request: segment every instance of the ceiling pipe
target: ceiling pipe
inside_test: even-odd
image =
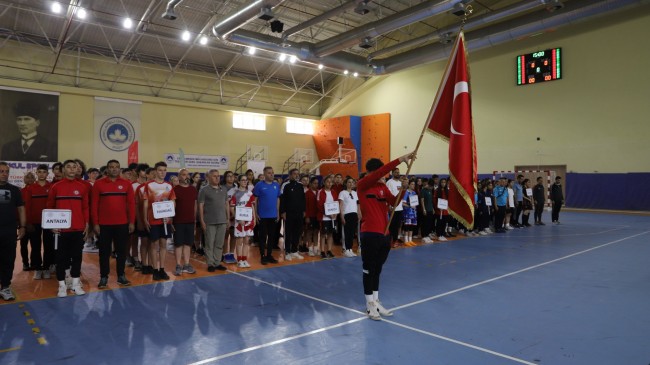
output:
[[[170,0],[168,3],[165,11],[162,15],[162,17],[169,20],[173,20],[177,19],[178,16],[175,11],[175,7],[181,2],[184,0]]]
[[[268,8],[272,9],[282,3],[286,0],[255,0],[250,3],[216,24],[212,29],[213,34],[218,38],[222,39],[226,39],[230,33],[238,29],[253,20],[259,17],[263,8]]]
[[[280,44],[278,38],[242,29],[240,29],[228,35],[228,41],[237,44],[250,47],[254,47],[279,54],[283,53],[289,56],[296,56],[300,61],[312,63],[316,65],[322,64],[327,67],[337,69],[342,71],[347,70],[351,73],[357,72],[363,76],[367,76],[373,71],[366,62],[365,58],[345,52],[339,52],[323,57],[316,57],[313,53],[312,49],[313,44],[305,42],[296,43],[288,41]]]
[[[470,2],[467,0],[430,0],[389,16],[377,21],[369,23],[348,32],[342,33],[338,35],[316,43],[314,50],[316,56],[324,56],[357,45],[366,38],[374,39],[378,36],[441,13],[451,10],[458,3],[465,3]]]
[[[317,16],[295,26],[283,32],[282,37],[283,41],[285,41],[291,36],[305,29],[329,19],[350,9],[357,7],[361,3],[367,3],[372,0],[352,0],[350,1],[330,10],[323,13]]]
[[[607,14],[615,11],[619,11],[629,7],[642,5],[650,3],[650,0],[606,0],[595,3],[591,0],[572,0],[567,2],[561,12],[550,13],[545,10],[540,12],[535,12],[513,20],[471,33],[466,35],[467,50],[475,51],[507,42],[523,38],[563,26],[576,24],[596,16]],[[448,57],[453,45],[436,43],[422,47],[393,56],[377,62],[373,65],[375,74],[380,75],[392,73],[427,63],[443,60]]]
[[[522,13],[545,6],[545,0],[534,0],[516,4],[476,17],[472,18],[465,23],[464,30],[467,32],[474,30],[482,26],[499,21],[508,17]],[[367,58],[369,62],[379,57],[399,50],[416,46],[431,41],[437,41],[443,39],[447,39],[451,40],[452,36],[458,33],[460,25],[452,25],[428,34],[384,48],[369,54]]]

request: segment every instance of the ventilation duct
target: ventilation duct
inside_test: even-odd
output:
[[[178,17],[175,11],[175,7],[183,1],[184,0],[170,0],[167,5],[166,9],[162,16],[164,18],[170,20],[174,20]]]
[[[270,10],[284,2],[286,0],[255,0],[227,17],[213,27],[212,32],[217,38],[226,39],[230,33],[238,29],[247,23],[259,17],[263,9],[268,9]]]
[[[352,0],[317,16],[295,26],[291,28],[284,32],[282,36],[283,40],[287,40],[291,36],[305,29],[329,19],[350,9],[355,8],[362,4],[366,4],[371,0]]]

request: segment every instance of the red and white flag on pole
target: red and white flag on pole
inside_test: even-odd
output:
[[[474,227],[474,199],[477,188],[477,169],[476,146],[472,120],[471,104],[470,81],[466,57],[466,52],[463,33],[461,32],[458,36],[450,57],[433,105],[427,120],[429,131],[449,142],[449,171],[450,175],[449,188],[449,213],[469,229]]]

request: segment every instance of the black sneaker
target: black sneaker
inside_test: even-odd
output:
[[[299,248],[299,252],[309,252],[309,250],[307,246],[305,245],[300,245]]]
[[[163,279],[160,276],[160,271],[158,270],[153,270],[152,273],[153,277],[151,278],[155,281],[159,281]]]
[[[215,269],[215,270],[224,271],[228,269],[224,266],[220,264],[221,265],[216,266]]]
[[[130,281],[126,279],[125,275],[120,275],[117,280],[118,284],[124,286],[128,286],[132,283]]]
[[[160,279],[165,280],[169,280],[170,278],[163,268],[160,268],[159,271],[159,275]]]
[[[32,270],[30,266],[27,264],[23,264],[23,271],[30,271]]]
[[[197,254],[202,256],[205,255],[205,252],[203,248],[200,248],[196,249],[196,252]]]
[[[154,272],[153,267],[151,266],[143,266],[142,269],[142,274],[149,275],[153,274]]]
[[[279,262],[272,256],[268,256],[267,259],[268,262],[273,264],[277,264]]]
[[[262,257],[261,260],[261,264],[263,265],[267,265],[269,263],[267,257]]]
[[[335,257],[333,253],[331,251],[327,251],[327,258],[333,258]]]
[[[99,289],[103,289],[107,287],[108,279],[108,277],[101,277],[99,282],[98,287]]]
[[[546,224],[540,221],[539,224],[539,225],[543,225],[542,226]]]
[[[216,266],[213,266],[209,265],[207,269],[208,272],[214,272],[216,268],[214,267]]]
[[[142,271],[143,267],[141,262],[137,260],[135,260],[134,269],[136,271]]]
[[[325,252],[321,252],[320,255],[321,259],[327,259],[327,256]]]

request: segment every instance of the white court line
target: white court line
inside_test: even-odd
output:
[[[447,337],[413,327],[389,320],[382,318],[382,321],[410,330],[423,334],[446,341],[450,342],[466,347],[490,354],[496,356],[508,359],[517,362],[524,364],[531,365],[539,365],[539,364],[527,361],[504,354],[487,349],[479,346],[474,345]]]
[[[366,319],[366,316],[362,317],[343,322],[330,326],[311,331],[274,341],[232,352],[211,358],[192,363],[188,365],[199,365],[220,360],[226,358],[245,353],[263,348],[272,346],[310,335],[315,334],[333,329],[364,320]]]
[[[475,238],[482,238],[484,239],[494,237],[515,239],[524,238],[550,238],[571,237],[597,235],[620,230],[630,227],[628,226],[622,226],[620,227],[606,230],[597,232],[583,233],[578,233],[555,235],[526,235],[504,236],[496,236],[492,235],[484,236],[479,236]],[[516,230],[512,232],[519,232]]]
[[[278,289],[282,290],[316,301],[330,305],[339,308],[356,313],[357,314],[366,315],[365,312],[346,307],[335,303],[331,302],[306,294],[290,289],[253,277],[229,270],[227,271],[233,274],[239,276],[261,283],[265,284]]]
[[[516,271],[489,279],[450,291],[433,296],[417,301],[393,308],[391,309],[394,311],[409,307],[456,293],[495,281],[544,266],[595,250],[636,237],[649,233],[650,231],[644,231],[644,232],[613,241],[581,251],[548,261],[535,265]]]

